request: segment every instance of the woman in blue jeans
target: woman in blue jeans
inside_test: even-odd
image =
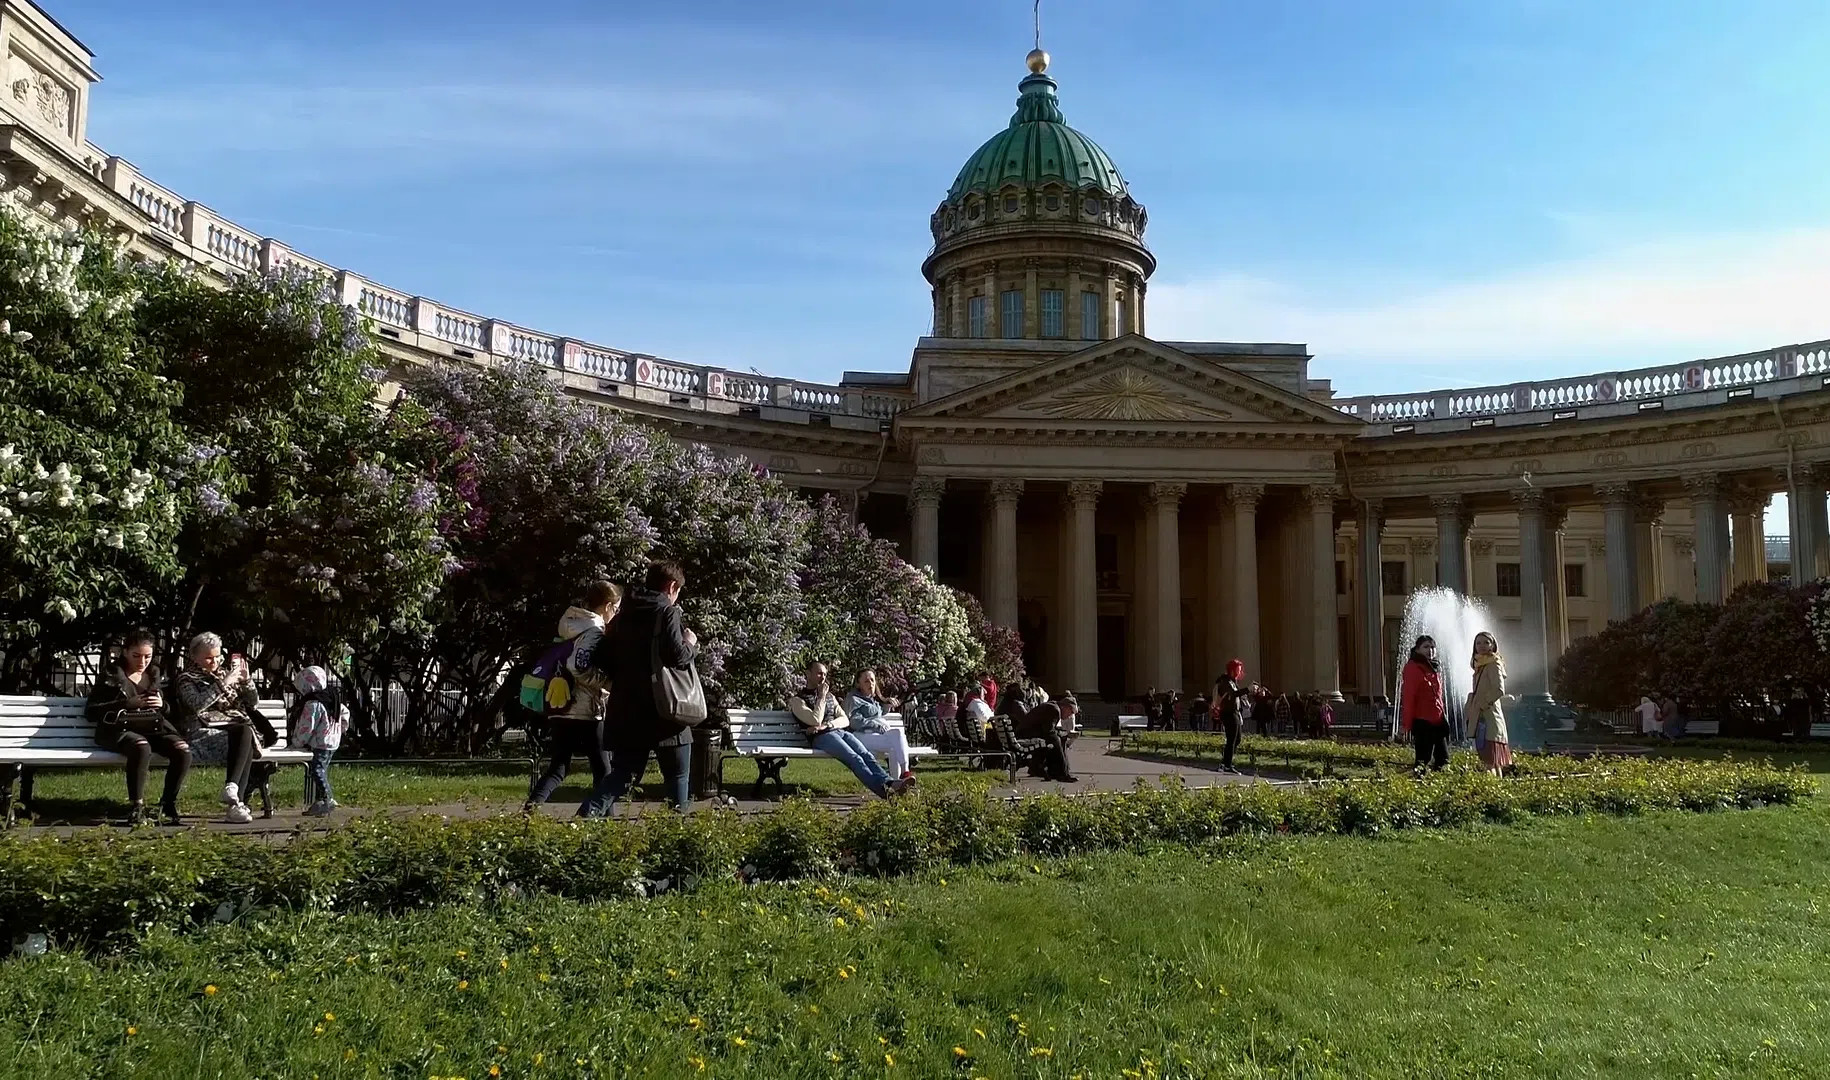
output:
[[[907,780],[892,778],[860,740],[847,729],[849,721],[845,710],[827,682],[827,667],[816,660],[806,670],[804,691],[788,699],[788,709],[800,724],[812,747],[842,762],[872,793],[885,798],[903,793],[911,783]]]

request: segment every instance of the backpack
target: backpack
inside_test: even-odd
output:
[[[578,639],[582,634],[552,644],[539,656],[526,674],[522,677],[518,700],[521,707],[538,717],[546,718],[562,713],[571,703],[575,695],[573,674],[568,664],[574,653]]]

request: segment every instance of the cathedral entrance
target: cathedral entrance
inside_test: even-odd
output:
[[[1128,662],[1127,647],[1127,618],[1123,615],[1103,615],[1098,615],[1097,636],[1099,681],[1098,690],[1101,698],[1107,702],[1120,701],[1125,697]]]

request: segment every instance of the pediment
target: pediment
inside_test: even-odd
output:
[[[1142,337],[1132,336],[1100,344],[918,406],[899,415],[898,422],[926,428],[932,422],[1017,422],[1024,426],[1049,426],[1051,422],[1129,429],[1194,425],[1358,426],[1360,422],[1322,403],[1314,402],[1231,369],[1205,356],[1197,357]]]

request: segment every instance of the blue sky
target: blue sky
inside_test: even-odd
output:
[[[1030,33],[1026,0],[639,3],[169,0],[49,0],[52,12],[99,55],[89,136],[177,192],[316,257],[404,290],[543,330],[688,361],[829,381],[843,369],[901,370],[929,315],[920,269],[930,213],[967,155],[1008,120]],[[1317,355],[1312,371],[1346,395],[1487,384],[1691,359],[1830,337],[1830,99],[1821,72],[1830,48],[1830,4],[1685,0],[1308,0],[1298,3],[1047,1],[1044,31],[1068,120],[1108,149],[1151,214],[1153,337],[1305,341]]]

